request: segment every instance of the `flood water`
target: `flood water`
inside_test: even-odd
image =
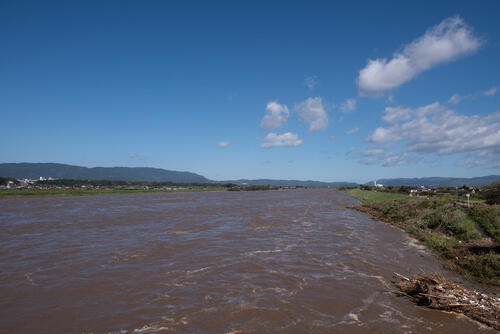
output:
[[[395,296],[390,281],[394,272],[412,276],[422,270],[429,272],[439,271],[451,276],[434,256],[416,248],[403,232],[371,219],[367,215],[346,208],[357,202],[343,193],[328,189],[316,190],[199,193],[175,193],[71,197],[17,198],[0,200],[0,333],[231,333],[489,333],[490,330],[462,317],[416,306],[405,298]]]

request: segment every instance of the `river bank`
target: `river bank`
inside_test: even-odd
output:
[[[422,243],[447,262],[451,269],[459,273],[467,279],[472,280],[498,292],[500,288],[500,212],[499,206],[477,205],[469,208],[462,206],[457,206],[449,200],[440,198],[412,197],[406,195],[355,189],[347,190],[349,195],[359,200],[363,204],[354,206],[356,210],[368,213],[379,220],[402,229]]]
[[[411,197],[403,194],[354,189],[346,191],[363,204],[352,207],[356,210],[370,214],[376,219],[397,227],[405,231],[437,254],[448,263],[451,269],[459,273],[465,278],[481,284],[489,290],[485,295],[484,291],[470,290],[462,285],[455,283],[439,274],[430,275],[425,273],[413,278],[408,278],[395,273],[395,276],[401,281],[392,281],[398,290],[397,294],[407,296],[418,305],[434,309],[462,314],[500,331],[500,261],[499,247],[500,232],[499,207],[482,204],[470,207],[462,206],[444,198]]]

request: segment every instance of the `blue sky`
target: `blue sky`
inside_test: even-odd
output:
[[[89,166],[147,166],[196,172],[212,179],[265,178],[364,181],[387,177],[470,176],[500,174],[500,83],[500,1],[415,3],[393,2],[353,2],[347,5],[328,2],[207,2],[45,1],[1,1],[0,6],[0,110],[3,122],[0,134],[0,162],[55,162]]]

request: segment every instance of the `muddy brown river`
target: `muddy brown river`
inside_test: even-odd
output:
[[[316,190],[198,193],[175,193],[74,197],[16,198],[0,200],[0,333],[9,333],[335,333],[489,333],[493,331],[460,316],[418,307],[405,298],[395,296],[390,282],[394,271],[406,275],[438,271],[452,277],[436,257],[418,248],[400,231],[347,208],[357,202],[343,193],[328,189]]]

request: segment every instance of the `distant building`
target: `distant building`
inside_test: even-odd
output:
[[[374,186],[378,188],[383,188],[383,184],[378,184],[376,180],[374,182]]]
[[[415,195],[418,194],[418,189],[416,188],[412,188],[414,187],[410,188],[408,192],[409,192],[409,196],[413,196],[415,193]]]

